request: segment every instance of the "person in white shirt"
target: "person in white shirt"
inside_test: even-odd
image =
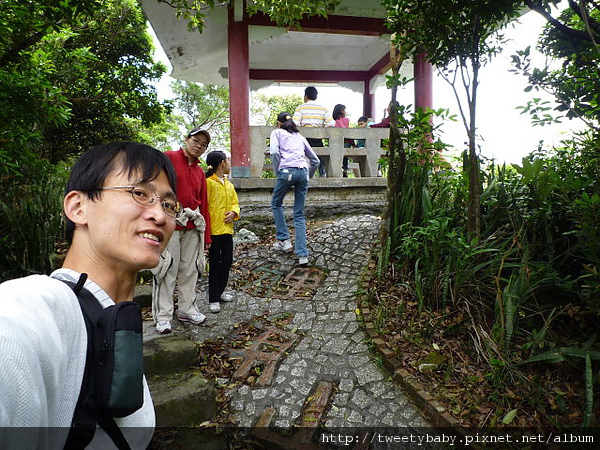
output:
[[[277,251],[290,252],[292,248],[289,229],[286,222],[284,213],[283,202],[285,196],[293,187],[294,191],[293,217],[295,232],[295,239],[294,246],[299,265],[307,265],[309,261],[309,256],[307,244],[305,210],[305,203],[310,180],[319,166],[320,160],[308,143],[307,139],[302,136],[291,116],[288,112],[281,112],[277,118],[277,128],[272,131],[270,137],[270,155],[276,177],[271,202],[271,206],[276,228],[276,240],[273,249]]]
[[[163,153],[147,145],[128,142],[118,142],[95,147],[84,153],[72,169],[63,202],[67,239],[70,245],[63,267],[50,275],[34,275],[0,283],[0,433],[0,449],[60,449],[65,446],[82,383],[86,358],[87,336],[84,320],[77,298],[71,288],[60,280],[77,281],[81,273],[89,275],[84,288],[91,292],[103,307],[133,299],[137,271],[156,266],[175,228],[175,217],[179,208],[176,198],[176,177],[171,163]],[[115,419],[132,449],[146,449],[151,441],[155,424],[154,410],[147,384],[143,378],[144,403],[142,407],[129,416]],[[103,429],[97,428],[92,441],[86,448],[110,449],[116,447]]]
[[[318,94],[317,89],[313,86],[308,86],[305,90],[304,99],[304,103],[298,106],[294,112],[292,119],[298,127],[335,127],[335,122],[331,114],[327,108],[316,101]],[[323,143],[322,139],[310,138],[306,139],[311,148],[318,147],[323,147]],[[326,177],[325,164],[321,161],[318,169],[320,177]]]

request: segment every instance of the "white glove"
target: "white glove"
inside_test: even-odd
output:
[[[197,218],[193,221],[196,228],[200,233],[204,233],[204,232],[206,229],[206,223],[204,218],[200,213]]]
[[[189,220],[189,218],[187,215],[186,210],[189,210],[189,208],[184,208],[179,214],[176,218],[176,224],[180,226],[185,228],[186,227]]]
[[[205,254],[203,249],[201,248],[198,254],[196,261],[196,265],[197,269],[201,276],[205,276],[207,271],[206,270],[206,259]]]
[[[153,274],[156,279],[157,283],[160,283],[164,277],[171,266],[173,261],[172,256],[169,251],[165,249],[159,258],[159,262],[157,266],[151,269],[151,273]]]
[[[184,212],[187,217],[192,221],[198,218],[202,214],[198,211],[200,210],[197,208],[194,210],[189,209],[191,208],[184,208]]]
[[[190,220],[194,221],[201,215],[198,209],[194,210],[193,210],[188,207],[185,207],[180,214],[176,219],[178,225],[185,228]]]

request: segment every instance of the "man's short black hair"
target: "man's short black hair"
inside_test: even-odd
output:
[[[317,89],[313,86],[310,86],[305,89],[305,96],[310,100],[316,100],[318,95],[318,93]]]
[[[98,199],[102,193],[101,189],[107,177],[114,171],[118,173],[125,173],[130,177],[135,174],[141,178],[137,181],[142,183],[154,180],[164,171],[172,190],[176,192],[177,179],[176,174],[171,162],[165,154],[148,145],[132,142],[114,142],[93,147],[83,153],[73,166],[65,190],[65,194],[75,190],[84,192],[91,200]],[[70,219],[66,218],[66,238],[68,242],[72,242],[75,225]]]

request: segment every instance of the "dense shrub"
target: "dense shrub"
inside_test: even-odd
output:
[[[463,171],[440,171],[419,163],[409,152],[405,180],[396,216],[402,218],[390,233],[395,237],[382,247],[380,260],[388,260],[394,278],[410,286],[414,304],[441,320],[453,311],[477,326],[469,328],[477,358],[487,363],[490,375],[500,390],[509,388],[520,371],[530,366],[551,364],[561,371],[565,379],[579,376],[585,388],[585,403],[582,424],[589,425],[592,421],[595,385],[598,381],[599,343],[595,340],[596,326],[600,310],[600,158],[598,135],[581,134],[548,154],[534,152],[518,164],[499,166],[490,163],[482,169],[481,223],[483,228],[479,239],[468,236],[465,216],[467,191]],[[375,304],[375,314],[384,323],[387,312],[403,309]],[[446,330],[429,330],[432,335],[446,333]],[[384,281],[383,270],[380,263],[380,279]]]
[[[35,273],[49,273],[53,267],[52,260],[55,254],[56,248],[62,237],[62,200],[67,177],[65,169],[61,166],[41,168],[37,175],[28,180],[27,184],[17,185],[9,185],[3,195],[3,200],[0,205],[0,282],[8,279]]]

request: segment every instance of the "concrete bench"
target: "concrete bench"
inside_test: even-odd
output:
[[[389,129],[384,128],[300,128],[300,132],[304,137],[323,140],[324,147],[313,147],[314,151],[325,164],[328,177],[342,177],[342,163],[344,155],[350,158],[359,167],[351,166],[356,169],[361,177],[378,177],[378,160],[386,154],[382,144],[382,140],[389,138]],[[250,157],[252,177],[260,177],[263,171],[272,171],[272,164],[265,164],[265,158],[269,158],[269,138],[273,127],[250,127],[251,143],[251,150]],[[344,139],[364,139],[365,147],[344,148]]]

